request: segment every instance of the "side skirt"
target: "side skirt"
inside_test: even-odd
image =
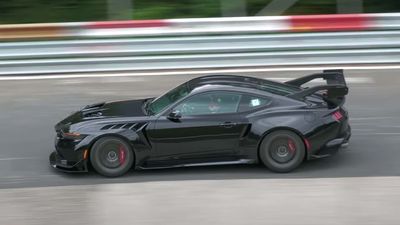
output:
[[[157,169],[174,168],[187,167],[206,166],[225,165],[245,164],[253,164],[257,163],[257,160],[251,159],[239,159],[241,160],[231,161],[214,162],[202,163],[198,163],[180,164],[171,166],[159,167],[145,167],[139,166],[138,169],[144,169],[142,170],[153,169]]]

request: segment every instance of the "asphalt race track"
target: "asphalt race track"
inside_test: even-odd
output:
[[[89,103],[156,96],[193,77],[184,75],[57,79],[0,81],[0,224],[97,224],[364,224],[400,224],[400,130],[400,70],[352,70],[345,72],[350,90],[346,105],[350,113],[353,134],[349,146],[334,157],[306,162],[295,172],[287,174],[275,174],[259,165],[220,166],[138,171],[133,171],[123,177],[112,179],[101,177],[93,172],[86,174],[66,174],[55,171],[48,166],[48,155],[53,150],[54,124],[70,113]],[[285,79],[313,73],[313,71],[277,72],[254,73],[249,75],[266,78]]]

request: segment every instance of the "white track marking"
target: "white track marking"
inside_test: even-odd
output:
[[[393,65],[389,66],[349,66],[333,67],[329,66],[321,67],[310,67],[272,68],[246,69],[224,69],[188,71],[180,71],[158,72],[147,72],[115,73],[93,74],[89,74],[49,75],[43,75],[21,76],[0,76],[0,81],[7,81],[30,80],[57,79],[85,78],[112,77],[123,77],[146,76],[155,76],[178,75],[195,75],[214,74],[241,73],[264,72],[305,71],[318,71],[328,69],[360,70],[379,70],[396,69],[400,69],[400,65]]]
[[[376,125],[377,127],[388,128],[400,128],[400,125]]]
[[[350,117],[352,118],[349,120],[354,121],[358,120],[356,121],[369,120],[374,120],[389,119],[397,119],[400,117],[392,117],[388,116],[390,117]]]
[[[350,129],[353,131],[373,131],[376,129],[364,128],[366,129],[355,128]]]
[[[37,157],[13,157],[9,158],[0,158],[0,161],[6,161],[21,160],[25,160],[40,159]]]
[[[112,78],[104,78],[99,82],[102,83],[117,83],[136,82],[142,82],[146,80],[142,79],[123,78],[119,77],[114,77]],[[367,77],[349,77],[345,79],[348,84],[362,84],[375,83],[374,79]],[[93,81],[89,80],[71,79],[66,79],[61,81],[64,84],[68,84],[66,85],[72,84],[89,83]],[[285,82],[295,78],[285,77],[264,77],[264,79],[266,79],[279,82]],[[322,79],[318,79],[308,82],[311,83],[325,83],[327,82]]]
[[[363,136],[367,135],[365,136],[381,135],[396,135],[394,136],[400,135],[400,133],[398,132],[371,132],[369,133],[354,133],[351,135],[359,136]]]
[[[349,77],[347,78],[346,79],[346,83],[352,83],[356,84],[363,83],[375,83],[373,79],[368,77]],[[265,77],[265,79],[281,82],[285,82],[295,78],[280,77],[278,78],[272,77]],[[309,82],[310,83],[325,83],[327,82],[321,79],[317,79]]]

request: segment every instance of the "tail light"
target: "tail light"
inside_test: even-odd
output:
[[[343,117],[343,114],[339,111],[337,111],[333,113],[332,116],[333,119],[339,122]]]

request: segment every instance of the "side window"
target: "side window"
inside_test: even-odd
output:
[[[209,93],[199,94],[188,99],[179,105],[174,109],[180,111],[182,115],[206,115],[210,114],[233,113],[237,111],[239,104],[240,98],[240,94],[225,92],[211,92]]]
[[[249,111],[253,109],[261,107],[269,104],[271,101],[269,98],[256,96],[244,94],[241,99],[238,111],[240,112]]]

